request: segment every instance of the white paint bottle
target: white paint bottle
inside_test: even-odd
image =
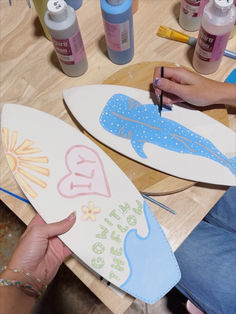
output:
[[[218,68],[220,64],[222,58],[231,32],[233,28],[235,21],[235,11],[233,5],[233,0],[211,0],[205,7],[202,19],[201,26],[198,37],[197,43],[194,51],[193,62],[193,66],[195,70],[203,74],[209,74],[215,72]]]
[[[205,5],[210,1],[208,0],[181,0],[180,10],[179,19],[179,23],[182,28],[188,31],[195,31],[199,30],[201,24],[201,20],[203,13],[203,12]]]
[[[69,76],[74,77],[80,76],[86,72],[88,67],[87,59],[78,23],[76,14],[73,8],[66,4],[65,0],[49,0],[47,4],[47,11],[44,18],[45,19],[45,23],[49,31],[58,58],[63,71],[63,72]]]

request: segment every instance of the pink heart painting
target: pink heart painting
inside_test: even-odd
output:
[[[67,198],[73,198],[82,195],[99,195],[107,197],[110,197],[111,195],[103,164],[97,152],[89,147],[82,145],[75,145],[70,148],[66,153],[65,159],[65,163],[69,173],[67,174],[59,181],[57,186],[59,194]]]

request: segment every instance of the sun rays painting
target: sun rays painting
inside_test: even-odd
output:
[[[38,155],[42,152],[40,148],[34,146],[34,142],[28,139],[23,140],[23,142],[19,143],[18,138],[18,131],[14,130],[12,131],[8,128],[2,127],[2,138],[7,160],[11,170],[15,176],[16,179],[25,193],[29,194],[33,198],[37,197],[37,193],[34,188],[34,184],[44,190],[47,186],[46,180],[41,179],[41,176],[49,177],[50,173],[49,169],[46,167],[42,167],[41,164],[48,164],[49,161],[47,156]]]

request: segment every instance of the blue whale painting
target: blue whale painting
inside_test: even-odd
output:
[[[126,138],[131,141],[131,144],[137,154],[142,158],[147,158],[147,157],[143,149],[145,143],[148,142],[163,148],[180,153],[197,155],[212,159],[217,162],[226,167],[236,176],[236,158],[228,158],[213,145],[212,142],[180,124],[170,119],[160,116],[158,111],[158,107],[152,104],[142,104],[136,100],[124,94],[114,94],[108,101],[103,110],[100,117],[100,123],[105,130],[119,137]]]

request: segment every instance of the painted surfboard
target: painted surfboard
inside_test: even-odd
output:
[[[74,116],[83,127],[93,136],[111,148],[132,159],[155,169],[178,177],[194,181],[225,185],[236,185],[236,134],[230,129],[202,112],[186,107],[176,105],[170,110],[163,108],[161,116],[156,105],[155,105],[149,92],[131,87],[112,85],[88,85],[67,89],[62,92],[67,105]]]
[[[58,221],[68,216],[71,212],[76,211],[76,223],[70,231],[59,237],[88,268],[122,290],[148,303],[154,303],[167,293],[180,280],[180,271],[173,253],[159,223],[142,197],[130,180],[110,158],[93,142],[80,131],[57,118],[38,110],[15,104],[5,104],[2,109],[1,120],[2,141],[6,157],[13,174],[20,187],[33,206],[47,223]]]

